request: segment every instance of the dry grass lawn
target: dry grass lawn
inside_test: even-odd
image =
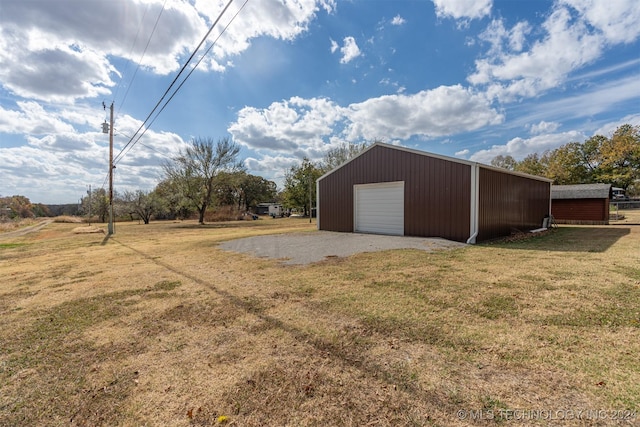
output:
[[[116,224],[116,235],[74,234],[75,223],[54,223],[26,236],[0,239],[0,425],[5,426],[166,426],[330,426],[581,425],[635,425],[640,417],[640,225],[563,227],[533,239],[474,246],[434,253],[411,250],[366,253],[306,266],[286,267],[274,261],[219,250],[219,241],[258,234],[315,230],[305,219],[268,220],[199,226],[193,223]]]

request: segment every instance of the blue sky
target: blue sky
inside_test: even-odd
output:
[[[369,142],[377,140],[445,155],[487,163],[498,154],[520,158],[574,141],[581,142],[595,134],[610,135],[621,123],[640,125],[640,3],[636,0],[343,0],[233,0],[208,39],[213,48],[137,144],[117,158],[115,191],[152,189],[162,177],[161,164],[175,155],[194,137],[231,138],[242,147],[241,155],[249,172],[281,183],[286,170],[305,156],[318,161],[327,150],[345,142]],[[108,116],[101,103],[115,104],[115,154],[121,152],[229,0],[119,0],[110,2],[59,0],[0,0],[0,196],[19,194],[41,203],[75,203],[91,187],[105,186],[108,167],[108,136],[101,133],[101,124]]]

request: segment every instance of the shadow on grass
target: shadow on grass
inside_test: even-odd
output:
[[[205,280],[168,263],[162,261],[153,256],[114,239],[115,243],[119,244],[153,263],[209,289],[239,309],[264,321],[267,328],[273,328],[286,332],[298,342],[314,347],[319,353],[359,370],[366,375],[373,378],[379,378],[391,385],[397,385],[399,381],[396,373],[390,371],[379,364],[377,359],[370,358],[364,354],[365,342],[358,345],[351,341],[349,346],[341,342],[333,342],[278,318],[265,313],[265,309],[259,298],[240,297]],[[441,395],[434,391],[422,390],[423,395],[428,395],[430,399],[441,407],[446,407],[447,402]]]
[[[495,242],[486,244],[494,247],[498,247],[506,249],[520,249],[546,251],[577,252],[604,252],[612,246],[621,238],[630,233],[630,228],[614,227],[560,227],[545,235],[537,236],[522,240],[509,242]]]
[[[101,245],[106,245],[106,244],[109,240],[111,236],[109,233],[106,233],[104,238],[102,242],[101,241]]]
[[[309,224],[308,218],[303,217],[292,219],[294,218],[279,218],[261,217],[257,220],[241,220],[229,221],[207,222],[205,224],[189,221],[173,223],[173,227],[179,229],[220,229],[244,227],[252,228],[251,227],[271,226],[276,225],[281,222],[286,222],[289,224]]]
[[[207,223],[203,224],[195,223],[190,223],[176,224],[173,228],[182,229],[224,229],[228,228],[249,227],[264,225],[258,221],[240,221],[236,222],[229,222]]]

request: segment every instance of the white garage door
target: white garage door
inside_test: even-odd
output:
[[[358,232],[397,235],[404,235],[404,181],[392,182],[370,184],[354,185],[354,231]]]

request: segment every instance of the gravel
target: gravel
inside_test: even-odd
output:
[[[224,250],[249,254],[259,257],[281,260],[284,264],[293,265],[302,265],[321,261],[328,258],[345,257],[358,253],[410,248],[427,251],[459,248],[465,246],[465,244],[438,238],[431,238],[396,236],[352,233],[343,233],[323,231],[314,232],[268,235],[245,238],[224,242],[219,247]]]

